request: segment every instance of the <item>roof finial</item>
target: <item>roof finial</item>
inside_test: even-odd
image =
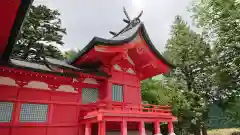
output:
[[[127,18],[127,20],[125,19],[123,19],[124,22],[129,23],[131,22],[131,20],[125,8],[126,7],[123,7],[123,11]]]
[[[124,22],[128,23],[128,24],[132,22],[137,22],[135,21],[140,22],[140,17],[142,16],[143,12],[142,10],[139,14],[139,15],[132,20],[130,18],[125,8],[126,7],[123,7],[123,11],[127,18],[128,19],[123,19]]]
[[[123,11],[127,19],[123,19],[124,22],[127,23],[127,26],[119,32],[117,33],[110,31],[109,33],[113,35],[114,36],[116,36],[134,27],[141,22],[139,18],[142,16],[143,12],[143,11],[140,12],[138,16],[133,19],[130,19],[130,18],[125,8],[126,7],[123,7]]]
[[[143,9],[136,18],[137,19],[138,19],[142,16],[143,12]]]

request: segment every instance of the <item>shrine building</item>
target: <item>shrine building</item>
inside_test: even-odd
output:
[[[174,134],[173,123],[177,119],[172,115],[170,106],[162,106],[142,103],[140,82],[145,79],[169,72],[173,66],[167,62],[151,42],[144,25],[139,18],[141,15],[133,19],[124,20],[126,27],[116,33],[112,32],[113,37],[109,39],[94,37],[80,52],[75,58],[70,61],[64,61],[46,57],[42,61],[34,62],[11,57],[12,49],[15,43],[26,14],[32,2],[31,0],[3,0],[0,5],[0,15],[1,19],[0,24],[0,134],[3,135],[115,135],[119,134],[124,135],[142,135],[161,134],[160,123],[168,123],[168,134]],[[145,124],[153,124],[153,131],[147,130]]]

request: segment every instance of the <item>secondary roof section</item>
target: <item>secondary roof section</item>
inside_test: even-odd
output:
[[[88,45],[81,51],[77,57],[69,63],[80,68],[87,68],[99,70],[103,70],[108,73],[111,73],[112,67],[117,64],[123,69],[126,70],[131,69],[139,76],[141,80],[160,74],[168,72],[173,66],[169,63],[168,63],[154,46],[151,41],[146,31],[145,27],[143,23],[139,21],[133,23],[135,24],[130,24],[122,30],[111,39],[105,39],[97,37],[94,37]]]

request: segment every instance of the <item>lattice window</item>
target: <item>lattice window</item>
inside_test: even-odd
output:
[[[9,102],[0,102],[0,122],[10,122],[12,118],[13,107],[13,103]]]
[[[99,94],[98,89],[94,88],[83,88],[82,91],[82,103],[84,104],[91,103],[95,103],[98,99]]]
[[[117,85],[113,84],[112,87],[112,101],[123,102],[123,86],[119,85]]]
[[[30,104],[26,103],[28,104],[22,104],[21,107],[20,118],[20,122],[46,122],[47,120],[48,105],[44,104]]]

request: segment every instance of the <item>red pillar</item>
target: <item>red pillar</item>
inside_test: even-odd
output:
[[[140,121],[139,126],[139,131],[140,135],[146,135],[145,126],[144,121]]]
[[[168,129],[169,135],[175,135],[172,121],[170,122],[168,122]]]
[[[20,102],[16,102],[14,106],[14,109],[12,115],[12,122],[13,124],[17,124],[20,120],[21,104]]]
[[[161,135],[160,124],[160,122],[159,121],[155,121],[154,124],[154,134],[157,135]]]
[[[99,121],[98,124],[98,135],[106,135],[106,126],[105,121]]]
[[[54,107],[54,105],[53,104],[49,104],[48,115],[48,124],[51,124],[52,122],[52,118]]]
[[[85,126],[85,135],[91,135],[91,124],[89,123],[88,122]]]
[[[84,126],[86,125],[82,124],[79,126],[79,134],[77,135],[84,135]]]
[[[101,98],[105,101],[112,101],[112,83],[110,81],[106,80],[103,82],[104,84],[102,87],[102,88],[103,94],[102,92],[103,98]]]
[[[123,120],[121,123],[121,135],[127,135],[127,121]]]

